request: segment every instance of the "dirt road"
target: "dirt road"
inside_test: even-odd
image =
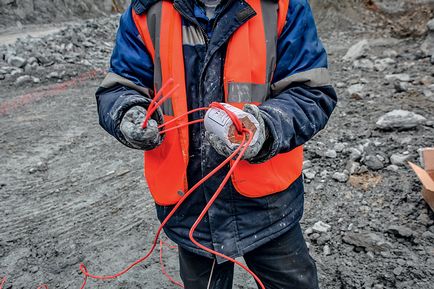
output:
[[[31,25],[24,27],[13,27],[3,31],[0,31],[0,43],[5,45],[14,43],[18,38],[29,37],[41,37],[58,32],[65,27],[63,24],[58,24],[57,27],[53,27],[53,25]]]
[[[5,221],[0,224],[1,255],[1,267],[14,284],[13,288],[33,288],[40,282],[58,284],[59,288],[78,288],[82,278],[77,273],[77,264],[84,261],[90,269],[103,273],[109,273],[122,267],[144,252],[157,224],[153,214],[153,203],[147,194],[141,171],[140,153],[124,149],[105,134],[98,126],[93,96],[97,81],[86,82],[85,89],[74,87],[54,97],[30,104],[11,113],[1,119],[1,127],[3,131],[1,157],[4,161],[1,170],[2,179],[1,190],[2,194],[1,209]],[[153,276],[158,275],[159,265],[153,261],[147,270],[138,270],[129,275],[129,288],[138,288]],[[165,281],[154,288],[170,288]],[[59,274],[70,278],[59,280]],[[124,284],[121,279],[114,284]],[[14,92],[17,96],[21,91]]]

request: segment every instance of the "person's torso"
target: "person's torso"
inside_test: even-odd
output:
[[[233,0],[228,0],[218,7],[214,19],[208,19],[205,10],[197,5],[192,5],[196,1],[175,1],[175,8],[182,15],[183,52],[187,102],[188,110],[208,106],[213,102],[221,102],[225,101],[224,80],[224,71],[228,42],[232,35],[246,22],[253,16],[250,6],[243,1]],[[195,234],[199,242],[223,252],[228,255],[233,256],[241,254],[247,250],[267,240],[289,228],[291,223],[297,222],[302,215],[303,187],[301,177],[292,186],[291,190],[279,193],[266,197],[253,199],[240,195],[231,183],[227,185],[198,228]],[[180,208],[166,227],[166,233],[177,242],[185,247],[193,248],[188,239],[188,230],[220,184],[228,170],[227,166],[194,192]],[[209,144],[205,139],[205,130],[202,124],[189,125],[189,159],[187,171],[187,176],[189,187],[195,184],[224,160]],[[171,207],[157,206],[158,215],[161,221],[169,212]],[[200,119],[204,117],[203,111],[189,115],[189,121]],[[276,62],[271,62],[267,70],[272,71]]]

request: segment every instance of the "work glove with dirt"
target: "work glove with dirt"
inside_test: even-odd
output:
[[[216,109],[214,110],[209,110],[205,117],[204,123],[206,131],[205,136],[213,148],[221,155],[228,157],[238,148],[241,140],[237,133],[234,125],[227,114],[222,110]],[[265,142],[268,132],[265,124],[259,109],[256,105],[248,104],[245,105],[243,111],[228,104],[224,103],[223,104],[226,108],[234,112],[242,122],[243,126],[251,130],[253,134],[252,141],[242,158],[249,161],[255,158],[261,150]]]
[[[134,106],[127,111],[123,117],[120,125],[120,129],[125,139],[130,145],[133,148],[143,150],[151,150],[155,148],[160,145],[163,139],[159,131],[157,121],[151,118],[149,120],[146,128],[142,128],[142,124],[147,114],[146,109],[140,106]]]

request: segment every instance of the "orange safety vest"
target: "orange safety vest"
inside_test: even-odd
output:
[[[245,103],[261,104],[270,96],[270,85],[276,64],[276,51],[277,39],[281,32],[285,23],[289,4],[289,0],[270,1],[246,0],[257,13],[234,32],[228,43],[224,68],[224,83],[225,101],[241,108]],[[157,91],[168,79],[173,78],[175,83],[180,85],[171,100],[164,102],[163,111],[166,121],[187,112],[187,94],[184,69],[183,40],[195,37],[188,29],[183,29],[181,16],[170,1],[160,1],[155,4],[144,14],[133,13],[133,19],[146,46],[154,62],[154,90]],[[145,152],[145,176],[151,193],[157,204],[165,206],[176,204],[184,192],[188,191],[187,170],[189,158],[189,141],[188,126],[167,133],[161,145],[153,150]],[[302,174],[303,148],[299,147],[289,152],[280,154],[261,164],[251,164],[246,161],[240,162],[232,176],[233,185],[240,194],[251,198],[262,197],[285,190]],[[179,125],[188,121],[188,116],[167,127]]]

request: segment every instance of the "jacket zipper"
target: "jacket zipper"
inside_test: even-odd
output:
[[[204,37],[206,41],[206,46],[208,46],[209,39],[207,34],[206,32],[200,25],[197,21],[197,20],[192,17],[191,17],[183,12],[175,3],[174,7],[181,15],[192,23],[199,28],[199,29]]]
[[[214,20],[213,26],[212,29],[214,30],[219,19],[224,13],[225,11],[234,0],[228,0],[225,5],[224,5],[222,10],[220,12],[216,17]]]
[[[208,49],[209,38],[206,32],[200,25],[197,21],[197,20],[184,13],[175,3],[174,7],[181,15],[192,23],[197,27],[198,27],[205,39],[205,44],[206,52]],[[203,145],[201,145],[201,150],[200,148],[201,154],[201,170],[202,178],[204,175],[204,168],[202,167],[203,149]],[[203,91],[201,83],[201,81],[199,81],[199,95],[203,95]],[[200,133],[202,134],[202,129],[200,129]],[[200,80],[201,79],[203,77],[199,76]],[[187,176],[185,178],[187,181]]]

